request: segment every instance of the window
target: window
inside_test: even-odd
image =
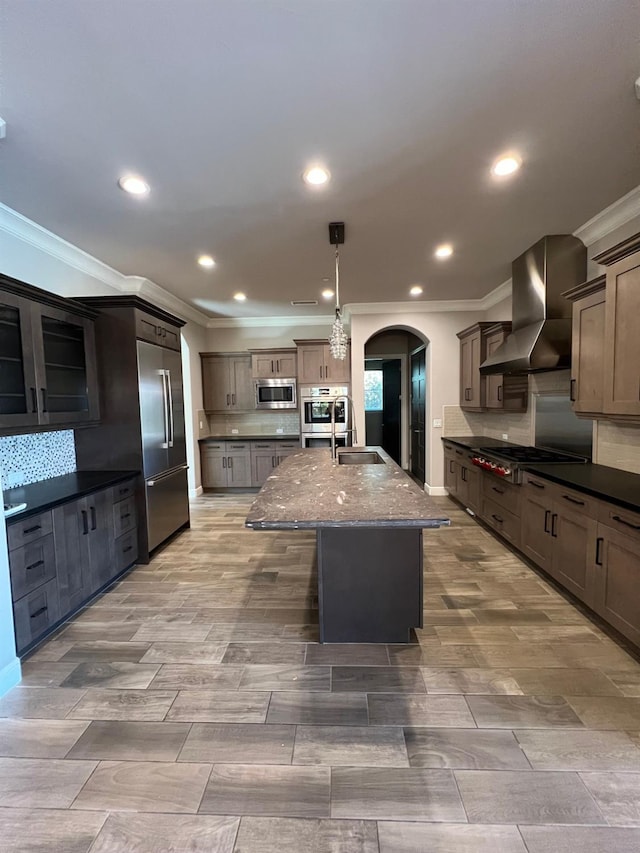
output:
[[[383,411],[383,374],[382,370],[366,370],[364,380],[365,411]]]

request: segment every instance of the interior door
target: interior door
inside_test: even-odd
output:
[[[143,464],[145,479],[168,469],[169,411],[164,364],[164,350],[158,346],[141,341],[137,341],[140,408],[143,449]]]
[[[383,419],[382,428],[383,438],[382,447],[397,464],[401,464],[400,448],[401,426],[401,359],[384,360],[382,367],[383,379],[382,385],[383,401]]]
[[[411,472],[422,484],[425,480],[425,410],[426,388],[426,349],[424,348],[411,355]]]
[[[166,391],[168,395],[169,424],[168,459],[168,469],[186,463],[186,450],[184,405],[181,354],[175,351],[164,349],[162,354],[164,368],[167,373]]]

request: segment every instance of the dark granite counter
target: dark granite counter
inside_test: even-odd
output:
[[[557,483],[636,512],[640,512],[640,475],[601,465],[588,463],[583,465],[577,464],[528,465],[523,466],[525,470],[543,477]]]
[[[24,510],[6,518],[7,525],[51,508],[137,476],[140,471],[78,471],[71,474],[64,475],[4,491],[4,503],[15,504],[26,502],[27,506]]]
[[[263,441],[289,441],[300,440],[300,434],[281,434],[269,435],[250,434],[246,435],[212,435],[198,439],[199,443],[206,443],[210,441]]]
[[[293,454],[281,464],[267,480],[253,504],[246,521],[246,526],[257,529],[313,529],[327,527],[403,527],[424,528],[448,525],[449,520],[438,505],[380,448],[353,448],[357,450],[376,450],[383,458],[386,464],[342,465],[332,459],[329,449],[307,449]]]
[[[442,437],[442,442],[446,441],[460,446],[469,449],[481,447],[494,447],[496,448],[514,446],[514,442],[505,441],[484,436],[474,436],[450,437]]]

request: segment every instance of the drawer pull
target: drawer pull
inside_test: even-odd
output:
[[[536,481],[529,479],[528,484],[540,489],[544,489],[546,487],[542,484]]]
[[[26,535],[33,533],[41,529],[41,524],[40,526],[39,524],[23,530],[23,536]]]
[[[497,522],[502,524],[504,521],[505,520],[501,517],[493,513],[491,517],[497,521]]]
[[[596,565],[601,566],[603,565],[601,558],[601,547],[603,543],[603,537],[598,537],[596,540],[596,550],[595,561]]]
[[[123,549],[123,553],[126,553],[132,550],[133,550],[133,546],[129,545],[129,546]]]
[[[569,495],[562,495],[563,499],[580,506],[585,506],[585,502]]]
[[[622,524],[635,530],[640,530],[640,525],[637,525],[625,520],[617,515],[613,515],[612,520],[616,521]]]
[[[123,521],[128,518],[130,517],[130,513],[125,513],[127,514],[121,514],[121,521]]]
[[[120,488],[119,490],[119,494],[122,495],[127,494],[127,493],[129,490],[130,489],[126,487],[124,488]]]
[[[27,565],[25,571],[30,571],[40,567],[44,565],[44,560],[41,559],[34,563],[28,566]]]
[[[492,490],[497,493],[503,495],[505,494],[504,490],[498,488],[494,486],[492,486]]]
[[[32,614],[30,614],[30,618],[33,619],[43,614],[48,610],[48,606],[43,606],[36,611]]]
[[[455,450],[455,452],[456,454],[461,456],[464,455],[463,451],[461,450]]]

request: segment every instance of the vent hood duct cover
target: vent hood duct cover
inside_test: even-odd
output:
[[[571,359],[571,303],[562,297],[563,292],[585,281],[587,261],[586,250],[582,242],[572,235],[549,235],[540,240],[512,263],[512,332],[498,349],[481,364],[480,371],[482,375],[503,374],[517,374],[569,368]]]

